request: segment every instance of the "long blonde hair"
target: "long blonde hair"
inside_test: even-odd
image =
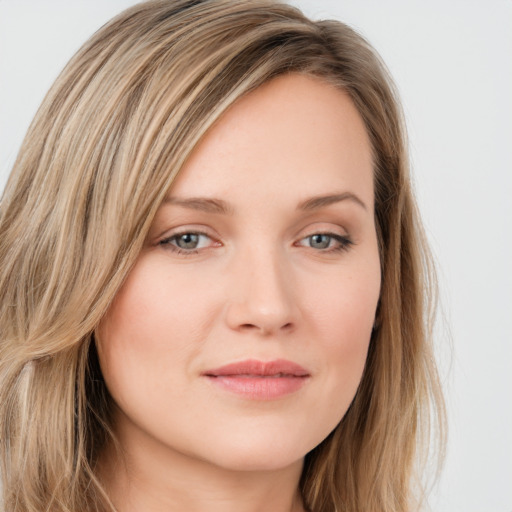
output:
[[[389,75],[372,47],[348,26],[336,21],[312,21],[290,6],[268,0],[154,0],[132,7],[103,27],[80,49],[51,88],[27,133],[0,204],[0,449],[4,509],[9,512],[64,512],[113,510],[94,469],[100,451],[112,438],[109,397],[99,371],[93,333],[136,259],[156,211],[186,159],[209,127],[239,98],[279,74],[297,72],[324,79],[349,93],[365,123],[373,148],[375,167],[375,207],[382,271],[381,297],[364,375],[352,405],[334,432],[307,456],[300,485],[305,504],[312,512],[411,511],[421,500],[421,487],[414,489],[416,462],[422,458],[432,433],[442,432],[444,409],[430,341],[432,272],[410,185],[401,111]]]

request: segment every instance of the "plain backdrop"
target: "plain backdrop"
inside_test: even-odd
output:
[[[401,94],[408,124],[414,181],[427,230],[438,264],[444,320],[439,326],[437,339],[439,360],[448,403],[450,433],[446,465],[438,487],[432,492],[431,507],[437,512],[512,512],[512,263],[512,0],[292,0],[313,18],[336,18],[358,29],[377,48],[391,70]],[[0,0],[0,190],[5,182],[25,132],[41,100],[62,67],[89,35],[120,10],[137,2],[130,0]]]

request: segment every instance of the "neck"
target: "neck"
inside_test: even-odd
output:
[[[151,446],[151,442],[143,442],[127,447],[121,441],[122,451],[109,448],[105,451],[99,465],[100,469],[100,476],[105,483],[106,489],[118,512],[174,512],[186,510],[192,512],[257,512],[270,509],[274,512],[304,512],[298,486],[303,464],[302,459],[284,468],[268,470],[236,470],[219,467],[207,461],[202,460],[171,450],[162,450],[161,446]]]

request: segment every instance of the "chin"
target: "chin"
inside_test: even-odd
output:
[[[280,436],[264,436],[260,431],[259,435],[237,436],[232,436],[223,443],[219,438],[211,444],[207,458],[217,466],[231,471],[252,471],[260,472],[281,470],[296,465],[301,467],[306,454],[316,446],[316,442],[305,443],[304,438],[298,439],[288,433]]]
[[[245,449],[241,454],[235,450],[228,454],[223,454],[223,456],[215,458],[217,466],[227,470],[239,472],[272,472],[287,469],[293,466],[302,466],[305,454],[289,453],[273,450],[260,450],[255,452]]]

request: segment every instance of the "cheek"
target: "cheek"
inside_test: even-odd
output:
[[[188,341],[195,339],[204,324],[208,321],[215,306],[212,302],[205,285],[207,281],[190,273],[169,271],[169,265],[165,258],[147,258],[140,259],[129,275],[99,327],[100,337],[109,340],[108,347],[112,350],[119,348],[148,351],[158,351],[168,349],[171,342],[179,349],[179,342],[184,338]]]
[[[372,303],[357,303],[354,299],[347,302],[343,300],[341,304],[334,301],[324,316],[331,316],[325,321],[326,326],[321,337],[324,343],[324,359],[330,370],[326,373],[331,380],[331,385],[339,389],[343,390],[343,394],[349,395],[355,393],[364,368],[373,324],[376,304]]]
[[[164,385],[163,379],[155,377],[166,376],[167,386],[175,373],[173,368],[182,367],[190,356],[201,329],[201,321],[205,321],[204,308],[198,306],[197,289],[189,283],[180,283],[174,275],[172,280],[165,275],[165,268],[146,265],[142,258],[133,269],[96,331],[99,358],[104,378],[113,397],[120,406],[124,406],[126,401],[141,394],[144,388],[155,390]]]
[[[212,286],[211,277],[202,272],[193,272],[178,271],[170,265],[166,256],[149,255],[140,257],[97,329],[96,338],[101,369],[108,389],[117,405],[127,414],[136,417],[149,407],[160,408],[172,391],[187,388],[193,382],[197,361],[207,342],[207,335],[219,317],[223,303],[222,294]]]
[[[307,283],[308,289],[313,291],[306,295],[308,302],[304,309],[309,311],[311,321],[323,334],[321,338],[329,341],[328,347],[335,352],[341,348],[350,352],[358,353],[360,345],[367,345],[375,319],[375,315],[380,294],[380,266],[378,257],[373,257],[370,265],[363,262],[359,265],[348,266],[340,270],[339,274],[323,280],[323,287],[315,286],[313,282]]]
[[[312,336],[321,347],[322,359],[320,366],[325,377],[323,384],[326,391],[326,400],[325,405],[334,427],[344,415],[358,388],[365,365],[380,292],[380,266],[376,257],[372,264],[362,266],[360,271],[356,268],[342,278],[334,280],[326,286],[325,294],[317,296],[314,302],[310,302],[311,323],[316,329],[316,336]]]

